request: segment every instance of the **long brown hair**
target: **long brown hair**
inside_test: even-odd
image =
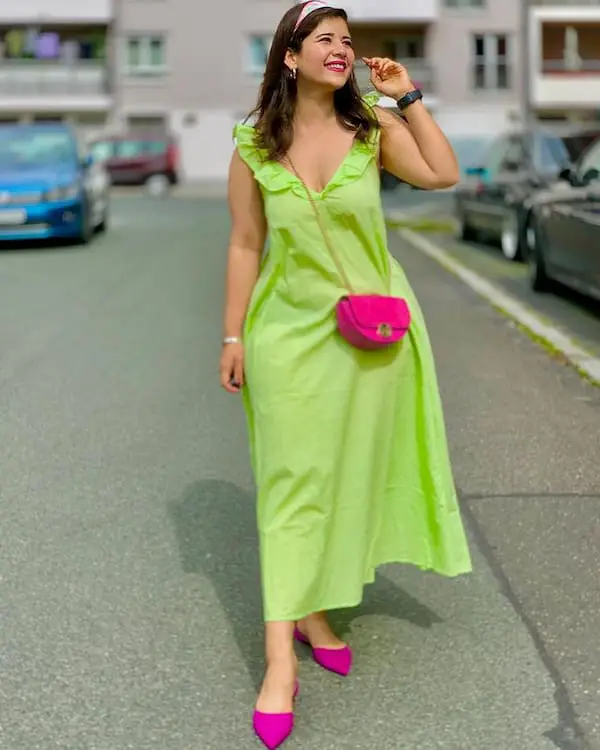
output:
[[[293,139],[293,121],[297,97],[297,85],[285,63],[286,51],[300,52],[303,42],[325,18],[338,17],[347,22],[347,13],[341,8],[324,8],[310,13],[295,31],[295,27],[304,5],[299,3],[287,11],[276,30],[271,47],[257,105],[249,117],[256,117],[256,145],[265,151],[268,159],[278,161],[287,154]],[[334,93],[334,104],[339,120],[347,129],[355,132],[357,139],[364,141],[378,124],[377,120],[362,100],[354,72],[345,85]]]

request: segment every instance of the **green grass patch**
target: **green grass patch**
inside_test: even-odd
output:
[[[510,314],[500,307],[493,305],[491,306],[504,317],[510,320],[519,331],[527,335],[533,342],[539,346],[556,362],[570,367],[576,371],[581,378],[593,386],[600,388],[600,381],[596,380],[565,355],[565,353],[546,339],[535,333],[529,328],[513,318]],[[572,341],[582,348],[586,348],[574,339]],[[544,320],[543,316],[539,316],[542,321]]]
[[[456,231],[456,225],[454,221],[450,219],[436,219],[429,217],[418,217],[392,218],[385,219],[389,229],[409,229],[416,232],[454,234]]]

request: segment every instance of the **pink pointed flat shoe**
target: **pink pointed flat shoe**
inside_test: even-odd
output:
[[[297,627],[294,632],[294,638],[298,641],[311,647],[314,660],[322,667],[327,670],[338,674],[345,677],[349,675],[352,667],[352,650],[348,645],[340,649],[326,648],[313,648],[308,639]]]
[[[253,727],[256,735],[269,750],[274,750],[282,745],[289,737],[292,734],[294,726],[294,713],[264,713],[255,710],[253,714]],[[299,683],[296,682],[293,698],[297,697],[299,690]]]

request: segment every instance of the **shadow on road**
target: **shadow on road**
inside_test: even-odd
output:
[[[254,496],[229,482],[216,480],[197,481],[188,487],[181,499],[170,504],[169,510],[177,536],[183,568],[186,573],[206,575],[211,582],[233,631],[236,643],[257,690],[262,680],[264,667],[262,623],[262,612]],[[394,584],[381,572],[375,583],[365,589],[365,597],[361,607],[332,612],[331,622],[342,638],[348,632],[354,620],[365,615],[380,615],[407,621],[416,626],[428,628],[443,621],[437,614]],[[302,650],[301,657],[306,658],[306,650]]]
[[[67,251],[82,252],[87,248],[74,240],[50,238],[46,239],[12,240],[8,241],[4,240],[0,242],[0,254],[8,252],[41,254],[42,253]]]

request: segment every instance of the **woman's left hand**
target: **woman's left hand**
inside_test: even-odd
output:
[[[414,90],[414,86],[405,67],[399,63],[387,58],[363,58],[364,63],[370,68],[372,85],[382,94],[397,100],[410,91]]]

